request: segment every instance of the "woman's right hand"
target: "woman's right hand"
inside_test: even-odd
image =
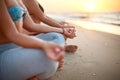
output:
[[[57,61],[61,61],[64,57],[64,47],[51,42],[45,42],[43,46],[43,50],[44,50],[48,58],[50,58],[52,60]]]
[[[74,32],[76,32],[75,28],[71,28],[67,27],[69,28],[66,27],[61,29],[63,29],[63,34],[67,37],[72,39],[72,38],[76,37],[76,33]]]

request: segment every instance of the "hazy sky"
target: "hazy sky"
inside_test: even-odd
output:
[[[101,12],[106,11],[120,11],[120,0],[39,0],[39,1],[45,9],[46,12],[55,12],[59,13],[64,12],[99,12],[103,11]]]

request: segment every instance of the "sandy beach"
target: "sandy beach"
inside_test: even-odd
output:
[[[120,80],[120,37],[119,35],[115,35],[113,34],[96,31],[90,30],[85,29],[80,27],[76,27],[77,32],[77,36],[76,38],[72,40],[68,40],[67,43],[70,44],[75,44],[80,47],[79,48],[75,54],[67,54],[66,52],[65,59],[65,64],[63,70],[59,71],[50,79],[48,80]]]

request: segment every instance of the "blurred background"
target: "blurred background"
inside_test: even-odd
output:
[[[40,4],[44,7],[46,13],[50,16],[56,19],[60,20],[64,20],[77,25],[78,26],[79,26],[89,29],[100,31],[111,33],[115,34],[120,35],[120,26],[119,28],[120,24],[120,0],[38,0]],[[99,26],[93,23],[90,23],[92,22],[108,24],[109,25],[104,25],[100,26],[102,25]],[[90,22],[86,22],[86,21],[90,21]]]
[[[55,75],[52,80],[120,80],[120,0],[39,0],[40,4],[44,7],[45,11],[46,14],[47,12],[47,15],[57,20],[66,21],[72,24],[76,25],[76,29],[77,37],[71,40],[67,39],[67,44],[73,44],[78,46],[79,48],[76,53],[77,54],[71,55],[73,54],[66,54],[65,59],[65,65],[63,70],[62,71],[58,71]]]
[[[38,0],[44,7],[45,8],[47,12],[62,13],[72,13],[87,12],[110,12],[108,11],[113,12],[120,11],[120,0]]]

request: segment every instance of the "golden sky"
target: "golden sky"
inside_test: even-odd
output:
[[[45,9],[46,12],[52,12],[61,13],[66,12],[64,13],[69,12],[67,13],[72,12],[102,12],[106,11],[104,12],[108,11],[106,12],[111,11],[120,11],[120,0],[38,0],[42,5]]]

